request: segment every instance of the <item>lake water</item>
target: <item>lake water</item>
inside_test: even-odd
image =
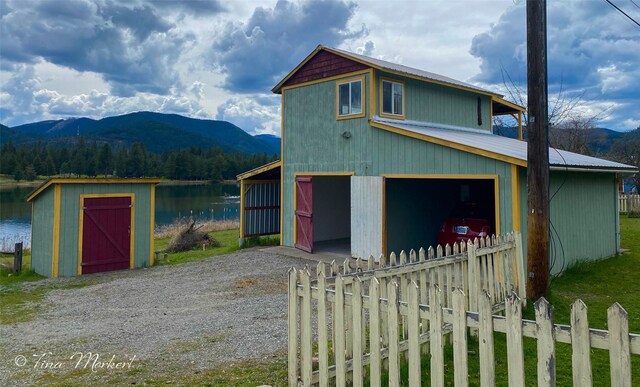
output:
[[[239,219],[239,186],[226,184],[205,184],[201,185],[158,185],[156,189],[156,206],[155,215],[156,227],[172,223],[175,219],[192,217],[197,220],[234,220]],[[22,241],[26,247],[30,245],[31,205],[26,200],[26,196],[33,191],[34,187],[15,187],[13,188],[0,188],[0,251],[12,251],[14,243]]]

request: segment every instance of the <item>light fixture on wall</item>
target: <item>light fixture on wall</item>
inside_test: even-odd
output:
[[[341,134],[344,139],[350,139],[352,135],[350,131],[345,131]]]

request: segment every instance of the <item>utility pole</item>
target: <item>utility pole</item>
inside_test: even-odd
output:
[[[546,0],[527,0],[526,6],[527,30],[527,74],[528,96],[528,148],[527,170],[528,192],[527,241],[527,297],[535,300],[546,295],[549,282],[549,161],[548,134],[548,105],[546,27]]]

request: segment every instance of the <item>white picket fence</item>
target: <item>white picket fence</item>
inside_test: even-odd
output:
[[[341,271],[335,261],[332,265],[319,264],[314,279],[308,269],[299,270],[291,269],[289,273],[289,294],[288,369],[290,385],[318,383],[325,387],[333,377],[337,386],[344,385],[348,377],[357,385],[362,379],[364,366],[370,364],[371,384],[380,379],[380,363],[386,362],[390,375],[399,375],[399,353],[407,352],[410,363],[419,367],[420,347],[430,341],[432,346],[442,346],[443,336],[456,328],[451,321],[443,324],[443,308],[452,310],[458,302],[460,308],[477,312],[488,302],[490,314],[504,310],[507,298],[511,294],[524,298],[525,286],[521,237],[518,232],[489,238],[460,246],[414,251],[397,256],[392,253],[388,260],[381,256],[376,266],[372,257],[367,261],[358,260],[353,269],[347,259]],[[429,307],[435,300],[442,308],[433,308],[435,315],[430,314]],[[419,306],[418,312],[407,305]],[[329,363],[330,347],[333,354]],[[441,298],[432,298],[441,293]],[[314,354],[314,340],[317,348]]]
[[[640,195],[636,194],[619,194],[619,213],[627,213],[630,211],[640,211]]]

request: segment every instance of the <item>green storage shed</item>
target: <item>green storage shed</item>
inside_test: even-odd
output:
[[[80,275],[108,271],[152,266],[154,262],[154,241],[155,185],[159,183],[159,179],[71,178],[52,178],[41,185],[28,196],[27,200],[32,203],[32,219],[31,232],[32,244],[31,267],[37,273],[51,277]]]

